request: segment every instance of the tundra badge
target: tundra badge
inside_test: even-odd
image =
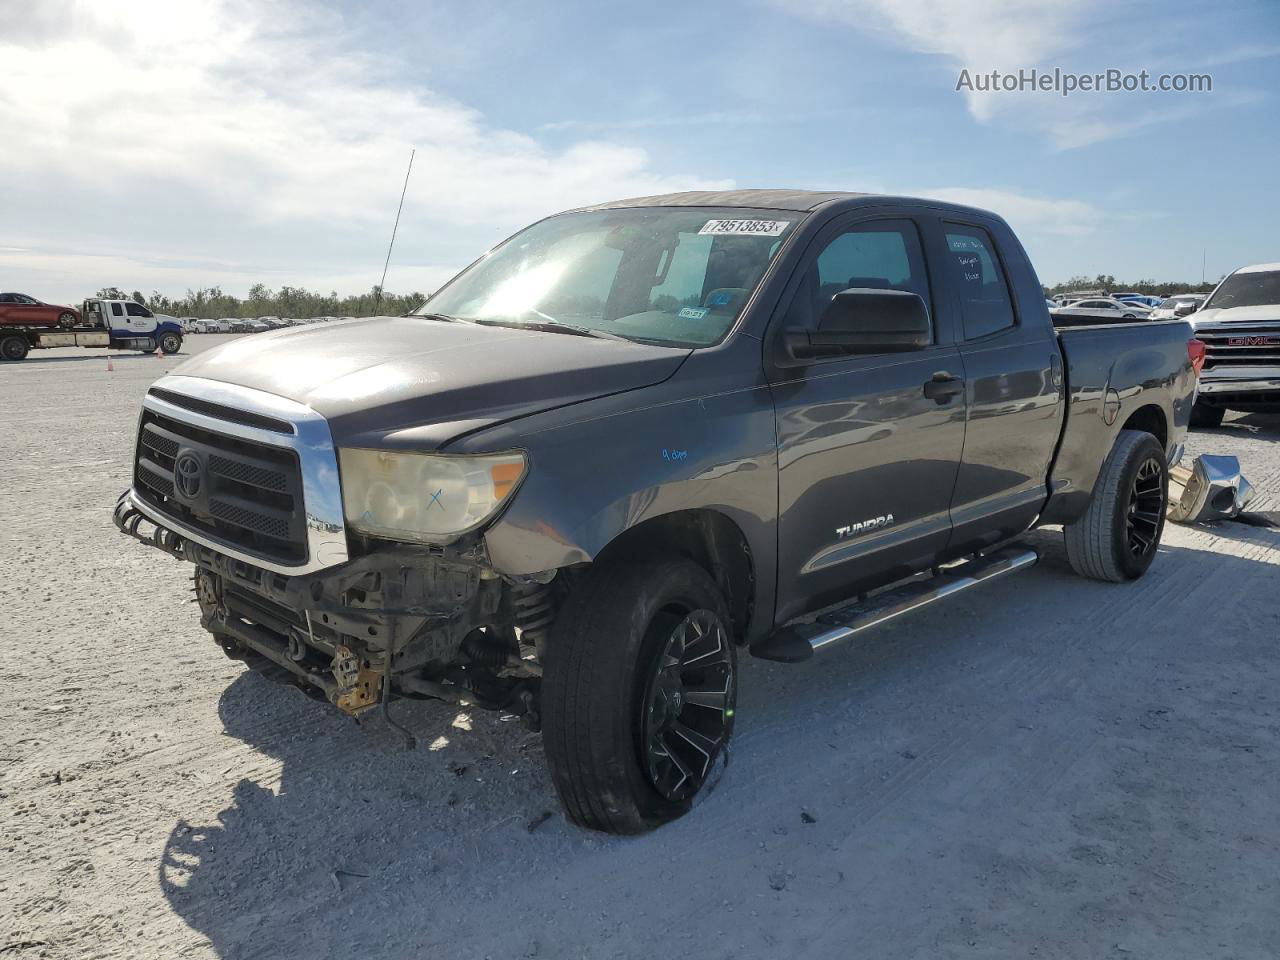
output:
[[[892,525],[895,521],[892,513],[880,516],[837,528],[836,533],[838,539],[844,539]]]

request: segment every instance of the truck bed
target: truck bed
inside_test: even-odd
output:
[[[1165,443],[1167,456],[1177,456],[1175,437],[1181,436],[1188,424],[1195,380],[1186,345],[1194,336],[1186,320],[1111,322],[1092,322],[1093,318],[1070,317],[1073,322],[1084,319],[1086,323],[1054,324],[1064,360],[1067,396],[1067,417],[1049,480],[1052,497],[1043,522],[1064,522],[1086,507],[1097,477],[1118,431],[1135,416],[1143,419],[1144,427],[1163,426],[1152,430]]]

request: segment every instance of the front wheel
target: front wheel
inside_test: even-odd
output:
[[[11,335],[0,341],[0,357],[8,361],[21,361],[27,357],[29,350],[29,344],[23,336]]]
[[[726,603],[713,578],[701,567],[685,559],[592,569],[578,582],[558,616],[546,658],[542,694],[544,744],[552,778],[569,818],[581,826],[617,834],[634,834],[648,831],[687,812],[716,767],[732,733],[737,679],[736,650],[731,638]]]
[[[1068,559],[1076,572],[1091,579],[1113,582],[1132,581],[1143,575],[1154,560],[1163,531],[1168,503],[1168,468],[1164,448],[1154,436],[1142,431],[1122,430],[1104,464],[1095,485],[1091,502],[1084,515],[1064,529]]]
[[[162,335],[159,341],[159,346],[162,352],[167,355],[176,354],[180,350],[182,343],[182,336],[176,333],[170,332]]]

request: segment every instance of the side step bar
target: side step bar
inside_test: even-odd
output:
[[[825,613],[813,620],[785,626],[749,648],[752,656],[782,662],[799,662],[809,659],[817,652],[824,651],[864,631],[931,603],[1035,564],[1040,557],[1035,551],[1022,545],[1014,545],[943,569],[932,577],[915,580]]]

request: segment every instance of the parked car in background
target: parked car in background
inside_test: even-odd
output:
[[[1149,307],[1154,308],[1161,303],[1161,298],[1153,296],[1140,294],[1116,294],[1111,298],[1126,302],[1140,303]]]
[[[1094,298],[1074,301],[1067,306],[1058,308],[1057,313],[1065,316],[1110,315],[1118,319],[1147,319],[1152,309],[1144,304],[1122,301],[1111,298]]]
[[[1193,425],[1218,426],[1228,410],[1247,412],[1280,413],[1280,261],[1243,267],[1223,279],[1198,311],[1188,316],[1198,338],[1206,344],[1205,363],[1192,419]]]
[[[1154,308],[1150,316],[1150,320],[1165,320],[1185,317],[1197,311],[1207,298],[1207,294],[1176,294],[1164,299],[1158,306]]]
[[[21,326],[71,329],[81,324],[81,315],[79,311],[69,306],[46,303],[28,295],[14,292],[0,293],[0,326]]]

